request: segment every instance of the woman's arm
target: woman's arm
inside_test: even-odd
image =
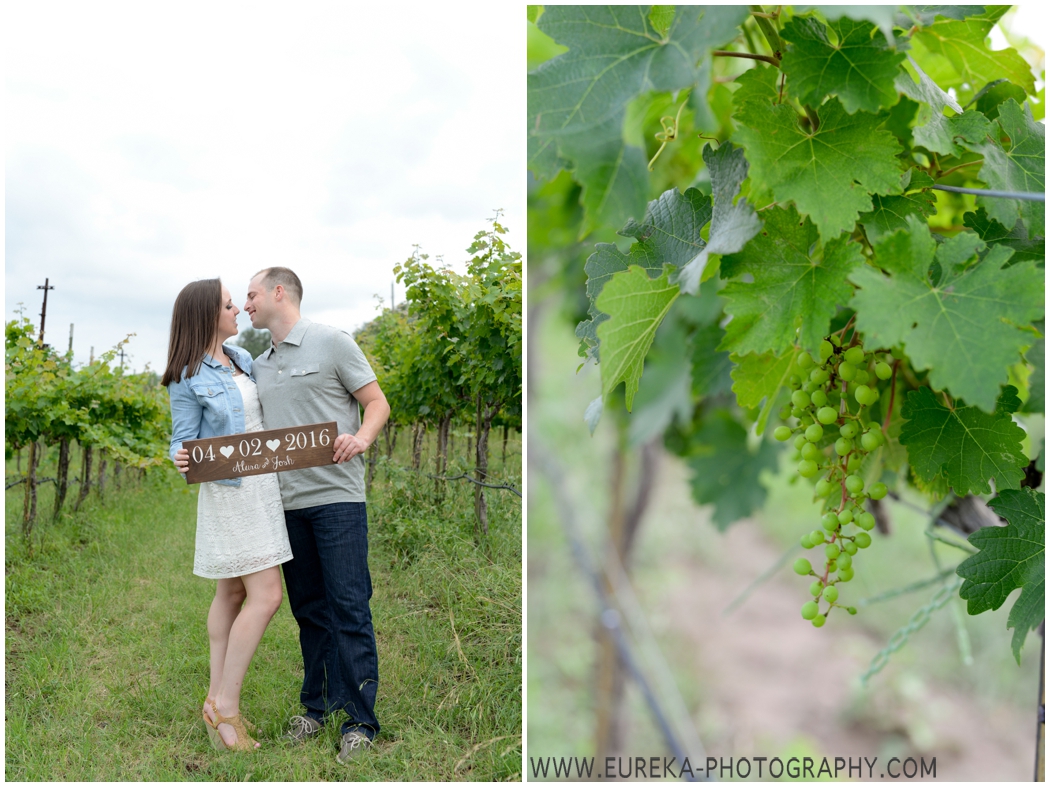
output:
[[[199,436],[203,413],[203,409],[185,378],[179,382],[169,385],[168,389],[172,420],[172,435],[169,450],[169,456],[175,461],[176,454],[182,447],[183,441],[195,439]]]

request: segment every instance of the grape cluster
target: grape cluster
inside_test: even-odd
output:
[[[794,440],[798,475],[815,481],[815,495],[822,503],[821,528],[801,536],[803,549],[824,548],[823,569],[815,571],[809,559],[800,558],[793,566],[798,575],[815,577],[809,589],[813,599],[801,607],[802,618],[821,628],[834,607],[843,607],[851,616],[857,609],[839,603],[839,584],[851,581],[854,575],[853,557],[872,543],[868,532],[875,526],[875,517],[863,507],[865,499],[879,500],[887,494],[887,487],[879,481],[867,487],[859,473],[864,457],[885,442],[880,424],[869,419],[869,407],[879,400],[878,380],[886,381],[893,375],[890,364],[865,350],[858,342],[844,348],[837,333],[821,342],[818,359],[804,352],[797,361],[799,370],[809,376],[804,379],[795,374],[790,378],[791,402],[780,411],[781,421],[793,420],[797,426],[777,426],[773,436],[780,441]],[[820,612],[821,600],[829,605]]]

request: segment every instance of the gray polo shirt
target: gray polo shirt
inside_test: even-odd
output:
[[[336,420],[339,433],[356,434],[361,424],[360,408],[352,392],[377,379],[363,353],[351,336],[342,330],[300,319],[279,346],[271,348],[254,361],[252,371],[256,381],[266,430]],[[345,463],[278,473],[284,508],[292,510],[340,502],[365,502],[365,471],[364,456],[360,454]]]

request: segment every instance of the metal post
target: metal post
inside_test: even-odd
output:
[[[74,324],[75,323],[71,323],[70,326],[69,340],[69,344],[68,351],[72,353],[73,349]]]
[[[391,287],[391,310],[395,310],[394,291],[394,283],[392,280]]]
[[[41,322],[38,343],[39,345],[44,346],[44,337],[46,314],[47,294],[48,290],[54,290],[55,286],[49,286],[49,278],[45,278],[45,285],[36,288],[44,290],[43,305],[41,315]]]

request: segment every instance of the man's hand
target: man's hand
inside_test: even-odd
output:
[[[183,448],[177,451],[173,461],[179,472],[185,475],[188,471],[189,463],[189,454],[188,450]]]
[[[359,454],[364,453],[370,445],[370,443],[356,435],[345,433],[338,435],[334,443],[334,455],[333,460],[335,464],[340,464]]]

